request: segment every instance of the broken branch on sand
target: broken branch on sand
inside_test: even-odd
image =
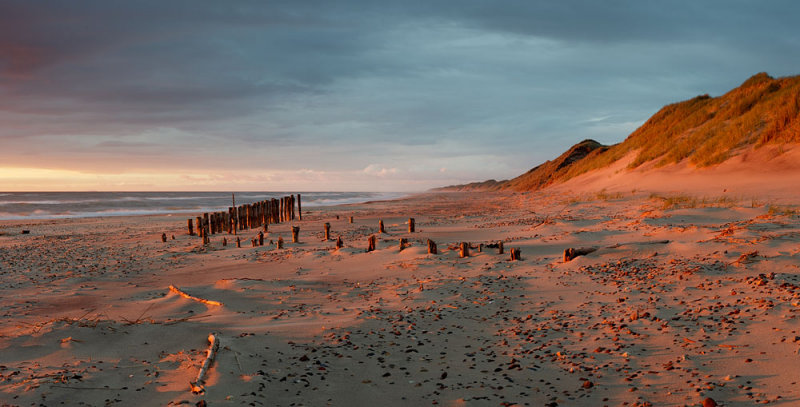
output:
[[[201,394],[205,392],[204,383],[205,376],[213,361],[216,353],[219,347],[219,339],[213,332],[208,336],[208,340],[210,343],[206,357],[195,382],[190,382],[190,387],[193,394]]]
[[[210,305],[215,305],[219,306],[224,305],[220,302],[211,300],[208,300],[193,296],[183,291],[174,285],[169,285],[169,291],[177,294],[182,297],[199,302]]]

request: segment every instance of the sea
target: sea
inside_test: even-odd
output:
[[[232,205],[232,192],[0,192],[0,220],[15,220],[117,216],[198,213],[225,210]],[[392,192],[300,192],[302,200],[302,208],[307,208],[366,202],[370,201],[396,199],[408,195],[408,193]],[[236,205],[252,203],[272,198],[287,196],[299,192],[234,192]]]

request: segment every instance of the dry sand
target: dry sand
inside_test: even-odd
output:
[[[516,194],[461,193],[424,195],[402,200],[319,209],[304,213],[298,244],[291,243],[290,224],[272,225],[266,240],[286,239],[285,249],[249,246],[255,231],[242,232],[242,248],[221,246],[221,234],[207,247],[184,231],[185,218],[164,216],[0,223],[0,405],[187,405],[320,406],[324,405],[567,406],[700,405],[708,396],[724,407],[758,404],[800,405],[798,354],[800,347],[800,217],[788,207],[775,207],[752,199],[664,200],[639,192],[591,194],[561,192]],[[201,395],[189,391],[206,356],[209,333],[215,333],[221,342]],[[561,255],[567,247],[598,247],[597,251],[565,263]],[[379,236],[378,250],[366,254],[367,237],[377,232],[378,219],[384,219],[388,233]],[[336,251],[333,241],[323,241],[322,223],[330,221],[333,237],[341,236],[346,247]],[[170,284],[197,298],[221,302],[219,306],[185,298],[169,290]],[[471,257],[459,259],[457,242],[472,242]],[[437,241],[439,255],[426,253],[425,239]],[[522,261],[509,261],[508,250],[521,247]],[[506,255],[484,245],[501,240],[505,243]],[[405,221],[414,216],[418,232],[409,235]],[[398,239],[407,238],[411,246],[399,252]],[[175,237],[162,244],[161,232]]]

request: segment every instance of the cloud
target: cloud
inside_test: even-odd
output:
[[[800,8],[795,2],[696,1],[660,2],[583,0],[510,2],[352,1],[154,1],[119,2],[13,1],[0,2],[0,162],[81,170],[138,171],[149,168],[195,171],[211,166],[222,171],[243,171],[256,165],[261,171],[318,171],[364,189],[411,174],[432,186],[442,181],[441,167],[452,181],[510,177],[556,155],[583,138],[596,137],[603,143],[616,142],[665,104],[704,93],[721,94],[757,71],[767,71],[774,75],[795,74],[800,58],[795,48],[800,38],[794,19]],[[304,177],[297,182],[325,186],[323,177]]]

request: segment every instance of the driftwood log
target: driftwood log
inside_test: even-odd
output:
[[[213,362],[220,345],[220,344],[217,334],[212,333],[207,337],[210,344],[206,352],[207,353],[204,362],[199,371],[196,379],[194,382],[190,382],[191,391],[195,394],[203,394],[205,391],[205,377]]]
[[[564,250],[563,257],[563,262],[568,262],[579,256],[584,256],[593,252],[597,250],[597,248],[568,248]]]

